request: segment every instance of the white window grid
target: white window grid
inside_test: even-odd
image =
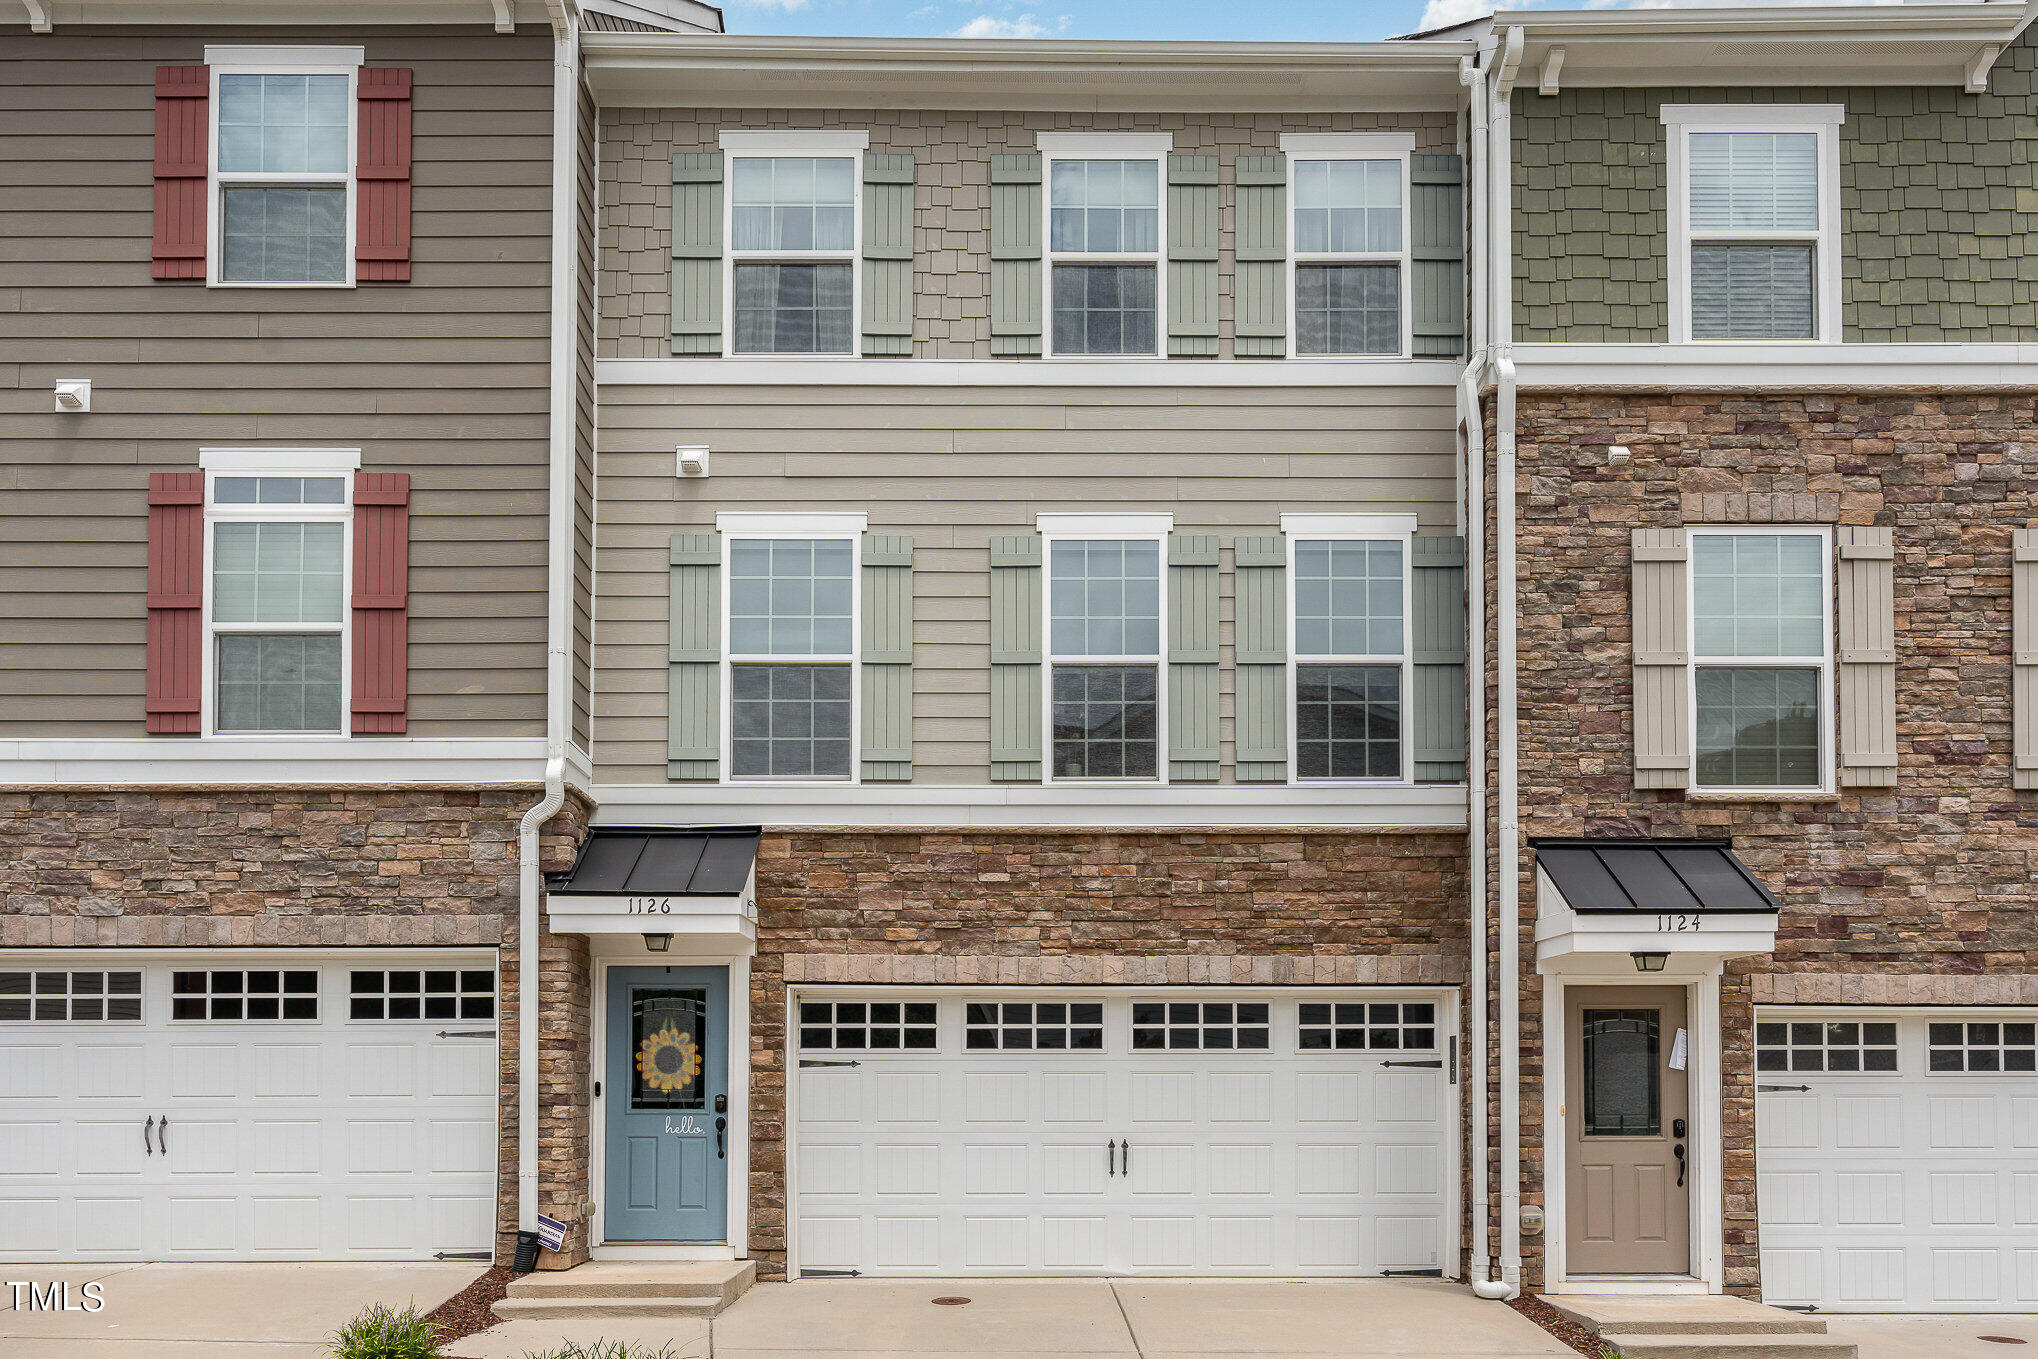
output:
[[[396,969],[352,969],[349,978],[349,1016],[350,1020],[384,1022],[458,1020],[492,1020],[496,1017],[494,973],[487,969],[461,968],[404,968]]]
[[[1045,1001],[970,1001],[965,1003],[964,1047],[969,1051],[1069,1051],[1102,1052],[1104,1044],[1103,1002],[1076,999]]]
[[[790,786],[840,786],[861,784],[861,762],[863,672],[859,659],[863,625],[862,539],[866,524],[864,515],[723,512],[716,521],[722,537],[719,601],[722,648],[719,719],[722,780],[723,784]],[[774,540],[843,541],[849,544],[852,612],[849,633],[850,647],[846,652],[799,655],[734,652],[731,624],[732,553],[737,542]],[[817,778],[798,776],[734,776],[733,671],[738,664],[815,666],[846,665],[850,679],[850,754],[847,777]]]
[[[225,740],[273,740],[280,737],[346,740],[352,735],[350,714],[352,645],[353,475],[359,464],[359,450],[203,450],[200,458],[206,474],[202,610],[201,727],[204,737]],[[216,530],[220,523],[338,523],[341,530],[341,597],[338,623],[226,623],[214,619],[214,563]],[[222,732],[217,729],[217,637],[231,633],[337,635],[340,640],[340,710],[337,730],[297,732]],[[217,503],[217,484],[222,480],[265,477],[340,481],[342,494],[339,503],[314,505]]]
[[[1119,516],[1099,515],[1087,523],[1084,514],[1041,516],[1042,543],[1041,642],[1044,661],[1042,691],[1042,783],[1145,786],[1169,783],[1169,688],[1165,662],[1168,645],[1169,595],[1168,537],[1173,521],[1158,527],[1136,526]],[[1151,540],[1157,548],[1158,604],[1157,648],[1154,652],[1105,655],[1064,655],[1053,650],[1053,544],[1074,541],[1130,542]],[[1053,703],[1056,666],[1152,666],[1156,677],[1156,773],[1153,778],[1055,777]]]
[[[1893,1074],[1899,1070],[1897,1024],[1895,1020],[1817,1020],[1758,1020],[1756,1036],[1756,1068],[1758,1076],[1797,1074]]]
[[[1043,345],[1047,357],[1104,361],[1165,355],[1168,307],[1165,254],[1168,238],[1168,197],[1167,156],[1172,144],[1172,134],[1066,133],[1040,136],[1037,144],[1042,154],[1042,217],[1041,224]],[[1053,246],[1052,223],[1054,166],[1059,161],[1116,161],[1151,160],[1157,168],[1157,221],[1155,249],[1148,251],[1056,251]],[[1054,273],[1056,265],[1119,264],[1152,266],[1155,276],[1155,349],[1143,354],[1058,354],[1054,348]]]
[[[178,969],[173,975],[171,1020],[189,1022],[311,1023],[319,1019],[320,981],[317,969],[259,967],[244,969]]]
[[[356,284],[358,133],[358,73],[363,60],[360,49],[297,49],[272,47],[236,52],[231,49],[207,49],[208,89],[207,282],[209,287],[252,288],[353,288]],[[342,172],[280,172],[222,171],[220,153],[221,77],[272,75],[344,76],[348,82],[347,168]],[[345,190],[344,218],[343,279],[318,281],[231,281],[223,279],[223,190],[238,187],[339,187]]]
[[[1415,139],[1409,134],[1286,134],[1280,140],[1287,164],[1286,198],[1288,219],[1285,225],[1289,251],[1287,274],[1287,330],[1290,359],[1366,359],[1387,360],[1407,358],[1412,350],[1412,189],[1410,171]],[[1401,204],[1401,250],[1390,252],[1301,252],[1296,246],[1297,174],[1301,162],[1393,161],[1399,168]],[[1400,347],[1397,353],[1299,354],[1298,341],[1299,266],[1317,264],[1358,264],[1391,263],[1397,266],[1399,283]]]
[[[2038,1025],[2031,1020],[2006,1020],[1991,1018],[1980,1020],[1933,1019],[1927,1024],[1928,1071],[1935,1073],[2038,1074]]]
[[[1738,525],[1732,526],[1694,526],[1687,529],[1686,637],[1690,647],[1688,667],[1686,729],[1690,732],[1693,786],[1697,785],[1698,673],[1703,668],[1800,669],[1817,671],[1816,694],[1819,705],[1819,782],[1814,785],[1704,785],[1707,792],[1749,796],[1818,794],[1833,791],[1836,777],[1836,733],[1834,667],[1835,637],[1833,550],[1830,530],[1824,527]],[[1704,537],[1810,537],[1820,544],[1822,617],[1822,650],[1817,655],[1740,657],[1705,654],[1697,650],[1697,582],[1695,541]]]
[[[1434,1001],[1317,1001],[1303,1000],[1298,1007],[1298,1048],[1303,1051],[1432,1051],[1438,1048],[1438,1020]]]
[[[800,1001],[798,1023],[799,1041],[802,1051],[934,1051],[938,1046],[937,1001],[881,1000],[877,1001]]]
[[[139,971],[73,971],[44,969],[0,971],[0,1022],[137,1022],[143,1018],[142,977]]]
[[[859,358],[863,302],[864,164],[869,141],[867,132],[759,132],[725,131],[719,136],[724,158],[722,203],[723,277],[724,356],[799,361],[836,361]],[[848,159],[852,167],[852,243],[847,250],[737,249],[734,234],[735,179],[738,160],[783,158]],[[839,352],[813,353],[745,352],[736,347],[735,318],[735,279],[738,264],[849,264],[852,283],[849,349]]]
[[[1412,516],[1397,516],[1391,529],[1374,526],[1359,516],[1314,517],[1298,515],[1282,517],[1288,555],[1285,576],[1285,604],[1291,641],[1290,659],[1286,668],[1288,748],[1287,752],[1290,783],[1308,786],[1392,786],[1413,782],[1413,750],[1411,712],[1413,677],[1413,586],[1412,541],[1415,527]],[[1402,551],[1402,646],[1397,653],[1303,653],[1295,625],[1299,547],[1306,542],[1399,542]],[[1395,778],[1301,778],[1299,758],[1299,669],[1303,665],[1398,665],[1400,672],[1400,772]]]
[[[1809,340],[1745,339],[1706,339],[1697,343],[1738,345],[1837,343],[1840,339],[1840,207],[1838,129],[1845,117],[1844,105],[1665,105],[1660,109],[1668,140],[1670,342],[1693,343],[1691,251],[1695,243],[1809,243],[1813,252],[1813,337]],[[1819,225],[1816,232],[1693,230],[1690,200],[1690,137],[1694,134],[1735,132],[1810,133],[1817,135]]]
[[[1182,1051],[1269,1051],[1271,1046],[1272,1022],[1269,1001],[1191,1001],[1135,1000],[1132,1004],[1131,1048],[1135,1053],[1159,1050]]]

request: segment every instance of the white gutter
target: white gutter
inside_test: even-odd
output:
[[[578,32],[570,13],[564,28],[555,32],[553,86],[553,157],[549,473],[546,763],[543,798],[523,815],[518,826],[519,899],[517,994],[518,1032],[518,1230],[535,1231],[538,1217],[539,1028],[540,836],[544,824],[564,806],[564,771],[570,695],[568,656],[575,421],[577,336]]]
[[[1511,96],[1525,41],[1521,27],[1508,27],[1502,41],[1490,108],[1488,171],[1492,266],[1489,324],[1496,389],[1496,575],[1498,775],[1496,864],[1499,894],[1498,978],[1500,1073],[1501,1280],[1509,1298],[1520,1294],[1522,1269],[1520,1221],[1520,859],[1518,741],[1516,526],[1516,377],[1512,354],[1511,221]]]

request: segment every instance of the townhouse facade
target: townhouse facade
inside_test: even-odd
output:
[[[2036,1305],[2030,1111],[2038,550],[2029,503],[2033,44],[2024,10],[1516,14],[1391,44],[1107,44],[739,38],[687,1],[383,8],[240,29],[202,7],[100,26],[91,1],[0,34],[24,111],[0,133],[20,251],[7,272],[6,823],[0,938],[0,1259],[501,1258],[542,1228],[550,1268],[588,1260],[755,1260],[767,1276],[1441,1274],[1480,1289],[1734,1291],[1829,1310],[2018,1310]]]

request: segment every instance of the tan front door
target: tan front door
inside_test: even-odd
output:
[[[1671,1066],[1677,1038],[1686,1025],[1685,991],[1679,987],[1577,987],[1567,992],[1565,1065],[1567,1273],[1573,1276],[1595,1274],[1685,1274],[1690,1271],[1687,1071]]]

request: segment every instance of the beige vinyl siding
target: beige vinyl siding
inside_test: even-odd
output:
[[[718,510],[865,511],[873,533],[910,535],[914,543],[913,772],[916,783],[982,784],[988,781],[990,700],[989,544],[993,536],[1032,533],[1040,511],[1171,510],[1177,532],[1217,534],[1220,540],[1220,741],[1226,781],[1232,760],[1233,542],[1276,532],[1283,511],[1415,512],[1425,532],[1454,528],[1451,388],[1077,389],[839,387],[672,387],[608,385],[601,394],[596,673],[597,781],[662,784],[666,781],[669,549],[674,531],[711,529]],[[683,437],[713,447],[713,476],[682,481],[673,475],[671,449]]]
[[[1451,114],[1282,114],[996,113],[876,110],[767,111],[755,109],[613,109],[602,112],[602,311],[599,351],[606,357],[671,357],[671,278],[672,154],[716,151],[721,130],[747,128],[843,129],[869,131],[872,152],[901,152],[915,155],[914,357],[991,358],[990,173],[993,154],[1034,153],[1041,131],[1156,131],[1173,133],[1175,151],[1218,157],[1221,201],[1217,303],[1222,357],[1232,356],[1234,171],[1237,156],[1278,152],[1280,133],[1291,131],[1407,131],[1415,134],[1418,152],[1455,152],[1456,127]]]
[[[95,28],[0,36],[0,735],[127,738],[143,735],[147,485],[150,472],[196,470],[201,446],[360,447],[363,469],[411,472],[410,736],[526,736],[543,732],[551,40],[537,29],[500,37],[482,26],[347,32],[371,64],[414,68],[414,282],[343,290],[219,289],[150,279],[155,66],[202,63],[205,43],[330,44],[334,32],[270,27],[142,34]],[[73,376],[94,380],[93,411],[72,417],[51,412],[53,382]]]

